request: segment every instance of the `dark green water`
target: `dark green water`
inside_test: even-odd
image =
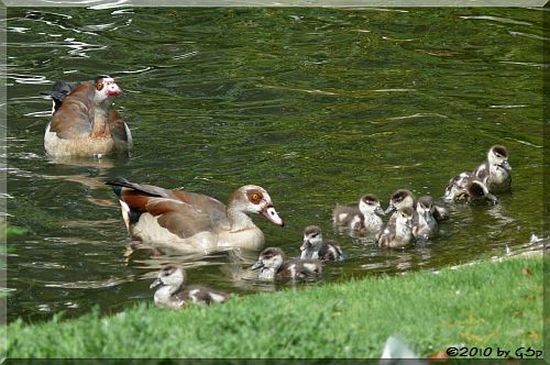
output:
[[[176,253],[153,258],[147,250],[128,251],[129,240],[113,192],[100,182],[104,177],[123,176],[133,181],[206,193],[225,201],[229,193],[241,185],[252,183],[266,187],[287,227],[281,229],[256,216],[253,220],[264,230],[267,246],[281,246],[290,256],[297,255],[304,226],[318,223],[329,238],[336,238],[350,258],[345,263],[328,267],[321,283],[368,275],[437,268],[505,254],[533,248],[528,243],[532,233],[545,237],[542,226],[542,72],[545,66],[542,55],[542,11],[522,9],[249,9],[131,8],[94,11],[83,9],[8,9],[8,208],[10,224],[26,228],[28,233],[8,238],[8,319],[42,320],[64,310],[68,317],[88,312],[96,304],[105,312],[120,310],[133,302],[153,300],[149,286],[154,271],[162,262],[186,262],[191,280],[241,294],[274,288],[239,278],[239,268],[227,256],[217,255],[195,262]],[[508,146],[513,173],[513,192],[503,195],[498,206],[449,206],[452,218],[441,227],[441,235],[426,246],[389,251],[333,231],[329,218],[336,203],[353,204],[362,193],[376,193],[386,204],[390,194],[398,188],[409,188],[417,195],[440,197],[449,178],[482,162],[490,145],[498,143]],[[50,101],[39,95],[56,80],[80,81],[105,73],[115,76],[126,93],[116,101],[132,129],[136,147],[128,160],[85,161],[79,164],[59,164],[45,158],[42,145],[43,131],[49,120]]]

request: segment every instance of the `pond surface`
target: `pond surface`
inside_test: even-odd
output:
[[[357,277],[430,269],[531,249],[530,235],[547,236],[542,227],[542,74],[544,67],[542,53],[542,10],[533,9],[256,9],[130,8],[91,10],[81,8],[37,9],[11,8],[7,11],[8,49],[8,166],[7,170],[9,223],[27,230],[8,239],[8,319],[43,320],[63,311],[67,317],[81,315],[97,305],[105,313],[120,310],[134,302],[152,301],[152,291],[148,288],[158,267],[165,262],[179,262],[188,267],[190,281],[242,294],[279,288],[246,279],[247,263],[237,263],[224,253],[198,259],[173,252],[155,253],[143,248],[132,250],[115,195],[102,181],[108,177],[123,176],[133,181],[205,193],[224,201],[238,186],[253,183],[267,188],[287,226],[281,229],[258,216],[252,218],[265,233],[267,246],[281,246],[289,256],[297,256],[304,226],[320,224],[327,238],[337,239],[349,258],[345,263],[327,266],[320,284]],[[336,204],[355,204],[361,193],[377,193],[386,207],[390,194],[398,188],[409,188],[418,196],[429,194],[439,199],[449,178],[482,162],[490,145],[499,143],[508,146],[513,176],[513,192],[501,195],[500,205],[451,205],[451,218],[441,226],[441,235],[427,244],[403,250],[381,250],[370,241],[335,232],[331,224],[331,211]],[[136,143],[131,157],[123,160],[89,160],[60,163],[45,158],[42,145],[44,129],[50,119],[50,101],[39,93],[48,90],[55,80],[82,81],[100,74],[112,74],[126,92],[115,102],[129,123]]]

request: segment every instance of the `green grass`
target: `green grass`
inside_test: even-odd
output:
[[[279,358],[298,357],[379,357],[386,339],[396,333],[419,355],[428,356],[457,344],[482,347],[489,346],[514,350],[520,346],[529,346],[542,350],[542,258],[517,258],[498,263],[486,262],[454,269],[445,269],[438,273],[422,272],[396,277],[371,278],[310,288],[291,289],[236,298],[227,304],[205,308],[194,307],[179,311],[160,310],[147,303],[106,318],[94,312],[75,320],[55,321],[33,325],[17,322],[8,326],[7,357],[156,357],[275,357]]]

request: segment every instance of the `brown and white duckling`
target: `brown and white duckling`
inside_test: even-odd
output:
[[[353,231],[358,231],[364,233],[379,233],[383,226],[383,222],[379,215],[384,215],[379,199],[374,194],[365,194],[360,198],[358,207],[345,207],[337,206],[333,211],[333,223],[338,226],[345,226],[349,228]]]
[[[413,228],[412,233],[416,239],[427,240],[431,238],[437,234],[438,229],[438,225],[437,221],[433,215],[436,210],[434,206],[433,199],[431,196],[421,196],[416,203],[417,221]]]
[[[363,229],[364,225],[364,221],[362,213],[359,211],[358,207],[354,207],[342,206],[337,205],[333,210],[332,221],[335,226],[339,227],[346,228],[357,231]]]
[[[390,199],[388,207],[385,212],[386,213],[394,212],[394,214],[390,217],[389,221],[391,225],[395,222],[395,211],[401,208],[408,207],[413,208],[415,215],[414,220],[416,223],[416,202],[415,198],[413,194],[410,190],[404,189],[399,189],[393,193]],[[448,219],[449,215],[447,209],[434,203],[432,206],[432,214],[438,223],[439,222]]]
[[[448,201],[455,201],[457,196],[462,193],[473,176],[473,173],[467,172],[463,172],[450,179],[445,189],[444,196],[443,198]]]
[[[99,76],[93,81],[83,82],[75,86],[61,82],[54,84],[54,90],[49,93],[54,103],[52,120],[47,126],[44,136],[44,146],[47,154],[54,157],[71,156],[95,156],[99,157],[103,155],[118,152],[127,153],[132,145],[132,138],[130,130],[117,111],[110,109],[114,98],[123,92],[113,78],[106,76]]]
[[[390,213],[394,213],[394,212],[399,210],[399,209],[407,207],[414,208],[415,204],[415,198],[413,194],[410,190],[404,189],[399,189],[394,192],[390,198],[388,207],[385,212],[386,214]]]
[[[260,254],[258,259],[251,268],[253,270],[259,270],[258,278],[262,280],[300,280],[318,278],[322,272],[322,265],[319,260],[309,259],[296,259],[286,262],[284,253],[279,247],[270,247],[263,250]]]
[[[182,268],[174,266],[167,266],[160,271],[155,281],[150,285],[150,289],[160,286],[156,291],[154,295],[155,304],[160,307],[164,307],[174,309],[178,309],[190,304],[201,304],[206,305],[214,303],[223,303],[229,299],[229,294],[201,286],[192,286],[184,287],[186,276],[185,272]]]
[[[403,207],[394,213],[395,217],[395,224],[392,225],[388,224],[377,238],[377,244],[381,247],[400,248],[409,245],[413,239],[413,223],[415,212],[412,207]]]
[[[332,240],[324,241],[320,227],[313,225],[305,227],[303,239],[303,243],[300,248],[301,252],[300,259],[317,259],[324,262],[327,261],[343,261],[343,253],[337,242]]]
[[[505,146],[499,145],[494,145],[489,150],[487,154],[487,160],[474,170],[474,175],[485,184],[491,193],[509,190],[511,186],[511,176],[510,171],[512,169],[508,161],[508,152]]]
[[[365,230],[369,233],[379,233],[383,226],[383,222],[381,216],[385,215],[385,213],[381,206],[380,200],[375,195],[371,194],[366,194],[361,197],[359,204],[359,209],[363,217],[363,225]]]
[[[129,233],[134,238],[144,242],[162,245],[168,245],[184,251],[205,252],[205,253],[237,247],[253,250],[261,248],[264,243],[264,234],[252,221],[248,214],[260,214],[276,225],[283,226],[284,224],[274,207],[270,195],[262,187],[254,185],[245,185],[233,192],[229,199],[227,206],[214,198],[201,194],[179,190],[170,190],[150,185],[135,184],[121,177],[107,180],[106,184],[111,185],[120,202],[123,218]]]
[[[487,200],[494,204],[498,204],[498,198],[494,195],[490,193],[486,185],[472,173],[468,172],[463,172],[451,179],[445,190],[444,198],[450,201],[461,202],[459,201],[470,202],[480,200]]]
[[[392,213],[384,229],[395,226],[395,223],[398,215],[398,211],[403,208],[411,208],[413,212],[413,225],[417,220],[415,208],[416,202],[415,198],[413,194],[410,190],[404,189],[399,189],[394,192],[390,198],[389,202],[388,207],[385,212],[387,214]]]

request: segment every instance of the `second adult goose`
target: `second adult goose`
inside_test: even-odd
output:
[[[99,76],[93,81],[88,81],[75,85],[59,82],[54,85],[54,89],[49,94],[54,102],[52,120],[47,126],[44,136],[44,146],[47,154],[54,157],[78,156],[99,157],[104,155],[118,152],[127,154],[132,145],[132,137],[129,127],[116,110],[110,109],[114,98],[123,92],[113,78],[106,76]]]

